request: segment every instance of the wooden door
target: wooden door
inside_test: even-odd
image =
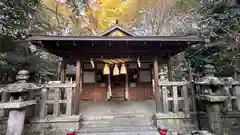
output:
[[[119,75],[117,76],[111,76],[111,83],[112,97],[110,98],[125,98],[125,75]]]

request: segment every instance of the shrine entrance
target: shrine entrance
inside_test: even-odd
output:
[[[125,97],[125,81],[126,77],[125,76],[127,75],[118,75],[116,76],[112,75],[110,76],[111,80],[110,78],[111,82],[111,87],[112,95],[110,99],[113,100],[121,100],[123,99],[124,101]]]

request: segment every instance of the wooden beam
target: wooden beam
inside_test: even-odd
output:
[[[64,55],[73,54],[82,56],[90,54],[107,54],[118,53],[122,55],[127,54],[147,54],[149,56],[153,56],[157,54],[158,55],[164,54],[177,53],[182,51],[183,50],[177,51],[175,50],[170,48],[166,49],[159,47],[153,47],[150,49],[139,50],[135,49],[129,50],[131,49],[125,48],[105,48],[103,45],[103,47],[95,49],[96,48],[55,48],[53,47],[45,48],[49,51],[53,53],[60,54],[64,56]],[[80,53],[77,53],[78,52]]]
[[[141,61],[141,63],[147,63],[152,64],[153,62],[153,58],[149,57],[140,57]],[[76,64],[76,60],[68,58],[69,59],[65,59],[65,61],[67,64],[74,65]],[[139,57],[133,58],[135,57],[130,57],[128,58],[132,60],[129,61],[124,63],[128,64],[133,63],[135,64],[137,62],[137,58]],[[86,58],[82,59],[81,57],[81,62],[82,64],[87,63],[89,63],[89,60],[92,58],[88,57],[90,58]],[[105,63],[96,59],[98,58],[94,58],[94,60],[93,58],[94,64],[103,64]],[[159,58],[158,60],[161,61],[161,64],[166,64],[167,62],[167,60],[163,58]]]
[[[81,87],[80,89],[81,77],[81,63],[79,59],[78,59],[76,63],[76,84],[74,98],[74,109],[73,109],[75,114],[78,114],[79,112],[80,97],[80,93]]]
[[[161,99],[161,92],[160,94],[159,83],[158,85],[159,81],[158,70],[159,69],[158,64],[158,60],[156,56],[154,59],[153,65],[154,63],[154,82],[155,96],[156,111],[158,113],[162,111],[163,110],[162,107],[160,97]]]

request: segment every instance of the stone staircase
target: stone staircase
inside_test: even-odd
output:
[[[103,134],[108,135],[106,134],[111,134],[117,135],[121,133],[121,134],[126,135],[124,134],[131,135],[139,135],[141,134],[146,135],[144,134],[153,135],[159,135],[156,131],[155,127],[153,125],[153,121],[151,120],[151,116],[143,114],[125,114],[119,115],[113,114],[115,115],[103,115],[95,116],[97,115],[91,116],[83,116],[82,128],[80,130],[80,135],[84,135],[84,134],[88,135],[93,134],[97,135],[98,134]]]

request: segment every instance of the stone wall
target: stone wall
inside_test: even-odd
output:
[[[220,123],[222,124],[223,130],[224,135],[236,135],[240,133],[240,113],[235,113],[231,112],[231,113],[222,114],[221,116],[222,120]],[[209,130],[209,123],[206,115],[205,114],[201,114],[200,117],[200,125],[202,130]]]
[[[176,114],[172,113],[166,114],[159,113],[154,115],[153,114],[153,119],[155,119],[155,126],[159,126],[157,127],[163,126],[167,127],[170,132],[174,133],[178,132],[179,133],[183,133],[184,135],[191,132],[191,131],[196,130],[195,123],[193,120],[193,116],[190,118],[184,118],[184,115],[182,114]],[[240,113],[238,112],[236,113],[232,112],[230,113],[222,114],[222,119],[221,123],[223,128],[222,133],[225,135],[236,135],[240,134]],[[209,131],[209,124],[208,119],[206,114],[201,113],[199,117],[200,122],[200,126],[201,130],[204,130]]]
[[[79,116],[64,116],[50,117],[46,117],[42,119],[37,118],[35,119],[26,119],[25,122],[24,129],[22,135],[65,135],[67,130],[72,129],[77,130],[81,129],[81,125],[82,121],[81,115]],[[7,116],[3,117],[0,117],[0,135],[5,135],[7,127]]]

